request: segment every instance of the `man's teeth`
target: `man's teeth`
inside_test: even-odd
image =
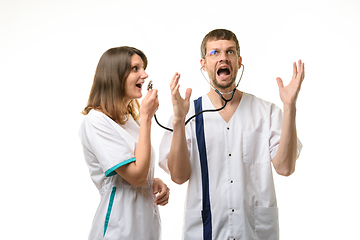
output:
[[[230,71],[228,67],[220,67],[217,72],[218,75],[221,76],[226,76],[230,75]]]

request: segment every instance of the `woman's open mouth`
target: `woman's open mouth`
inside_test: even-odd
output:
[[[138,83],[137,85],[136,83],[136,87],[140,89],[141,91],[142,87],[142,83]]]

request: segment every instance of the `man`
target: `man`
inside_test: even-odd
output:
[[[235,81],[238,71],[242,66],[239,43],[234,33],[223,29],[216,29],[207,34],[203,40],[201,49],[202,55],[200,62],[203,70],[207,72],[212,86],[207,94],[190,104],[191,89],[187,89],[184,100],[179,93],[179,73],[175,74],[171,82],[171,87],[174,115],[171,120],[173,132],[165,132],[160,148],[160,166],[171,175],[172,180],[179,185],[189,180],[186,204],[184,238],[197,240],[202,239],[228,239],[245,240],[254,239],[265,240],[279,239],[278,214],[271,163],[278,174],[288,176],[292,174],[302,146],[297,137],[295,118],[296,114],[296,101],[304,75],[304,64],[300,61],[293,64],[293,77],[288,86],[284,87],[282,80],[277,78],[280,96],[284,107],[284,113],[277,107],[250,94],[237,90]],[[226,107],[217,112],[202,113],[185,126],[185,120],[203,110],[222,107],[233,93],[232,100],[227,102]],[[222,93],[224,100],[219,94]]]

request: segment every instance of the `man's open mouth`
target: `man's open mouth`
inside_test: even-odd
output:
[[[223,77],[223,76],[227,76],[230,75],[231,72],[229,68],[224,66],[222,67],[220,67],[217,72],[217,75]]]

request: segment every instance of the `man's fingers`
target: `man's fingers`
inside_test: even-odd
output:
[[[299,65],[301,77],[303,79],[301,79],[302,81],[305,76],[304,65],[304,64],[300,59],[299,61]]]
[[[193,89],[189,88],[186,90],[185,96],[185,100],[188,101],[189,101],[191,96],[192,90]]]
[[[175,75],[174,75],[170,85],[172,97],[175,98],[173,97],[177,98],[180,97],[179,89],[180,87],[179,81],[180,77],[180,74],[179,73],[175,73]]]
[[[293,77],[296,77],[297,73],[297,65],[295,61],[293,64]]]
[[[277,79],[276,77],[276,79],[279,89],[282,89],[284,87],[282,79],[278,77]]]
[[[303,73],[302,71],[303,78],[304,80],[305,76],[305,70],[304,63],[302,63],[302,69]]]
[[[180,76],[180,74],[176,72],[173,77],[171,82],[170,85],[171,90],[173,91],[173,90],[178,84]]]
[[[177,84],[173,90],[172,93],[174,95],[178,93],[179,92],[180,84]]]

